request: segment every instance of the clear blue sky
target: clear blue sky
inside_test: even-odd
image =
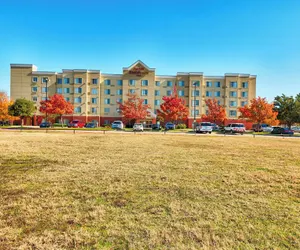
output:
[[[200,71],[207,75],[222,75],[226,73],[248,73],[257,75],[257,95],[273,100],[274,96],[283,94],[294,95],[300,92],[300,0],[215,0],[136,0],[87,0],[83,1],[49,0],[1,0],[0,7],[0,89],[9,92],[10,72],[10,63],[28,63],[37,65],[39,70],[48,70],[59,71],[63,68],[99,69],[105,73],[121,73],[121,69],[140,59],[150,67],[156,68],[156,74],[173,75],[180,71]]]

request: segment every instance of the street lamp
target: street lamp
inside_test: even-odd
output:
[[[48,80],[50,82],[49,78],[47,77],[45,78],[46,88],[46,103],[48,99]],[[46,123],[47,121],[47,105],[46,107]]]
[[[196,89],[197,83],[196,80],[193,84],[194,88],[194,118],[193,125],[195,131],[196,128]]]

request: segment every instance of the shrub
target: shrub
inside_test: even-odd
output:
[[[63,126],[62,125],[61,123],[55,123],[51,125],[54,127],[68,127],[67,126],[67,124],[63,124]]]
[[[176,129],[186,129],[187,128],[186,124],[182,123],[181,124],[177,124],[176,127]]]

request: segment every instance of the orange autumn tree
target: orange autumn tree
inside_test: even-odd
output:
[[[116,103],[119,105],[119,110],[122,115],[123,118],[132,125],[136,122],[138,122],[146,118],[148,113],[148,109],[150,109],[150,105],[146,104],[144,104],[144,100],[139,97],[135,94],[127,94],[128,98],[123,104],[119,102]]]
[[[58,116],[63,127],[63,125],[62,116],[68,114],[73,114],[74,106],[69,102],[64,99],[63,95],[56,94],[52,96],[47,100],[43,101],[40,102],[40,112],[47,114],[48,114],[51,116],[57,117]]]
[[[241,114],[239,118],[249,119],[248,120],[254,123],[261,124],[265,123],[271,125],[277,125],[279,124],[279,120],[277,120],[277,118],[278,112],[274,112],[274,104],[272,103],[268,103],[266,99],[267,98],[256,97],[258,98],[254,98],[249,102],[252,104],[242,107],[238,108],[238,109]]]
[[[227,120],[225,108],[222,106],[218,104],[218,100],[216,99],[206,99],[205,102],[208,108],[208,114],[206,115],[202,115],[202,119],[218,124],[225,124],[223,123]]]
[[[10,101],[6,93],[4,92],[0,92],[0,121],[10,121],[18,119],[18,117],[12,116],[9,113],[9,106],[13,104],[13,101]]]
[[[182,121],[187,119],[189,114],[189,111],[184,99],[179,98],[177,92],[176,87],[174,87],[173,94],[174,95],[169,96],[165,96],[161,99],[164,101],[160,106],[160,110],[157,110],[157,117],[165,122],[171,121],[172,122],[177,122],[178,120]]]

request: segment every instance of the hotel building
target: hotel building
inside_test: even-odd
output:
[[[143,99],[145,104],[149,104],[154,115],[162,102],[162,96],[171,96],[175,85],[179,97],[185,100],[186,104],[189,108],[189,118],[186,124],[191,128],[195,115],[198,121],[202,114],[207,114],[207,108],[204,100],[210,98],[215,98],[225,107],[228,119],[231,121],[237,121],[239,115],[238,108],[249,103],[250,100],[256,97],[256,75],[232,73],[221,76],[206,76],[201,72],[179,72],[175,75],[171,76],[167,75],[155,75],[155,68],[151,68],[139,60],[128,67],[124,67],[122,74],[109,74],[103,73],[99,70],[75,69],[63,69],[62,72],[42,71],[38,71],[36,66],[31,64],[11,64],[11,76],[10,91],[12,100],[19,98],[25,98],[36,103],[37,111],[32,122],[36,124],[40,122],[42,117],[38,110],[40,101],[46,99],[46,94],[50,96],[56,93],[61,94],[74,105],[74,114],[63,117],[66,122],[76,119],[86,122],[91,121],[95,121],[102,125],[112,123],[113,121],[122,119],[118,111],[118,106],[117,102],[121,102],[127,99],[127,93],[136,93]]]

